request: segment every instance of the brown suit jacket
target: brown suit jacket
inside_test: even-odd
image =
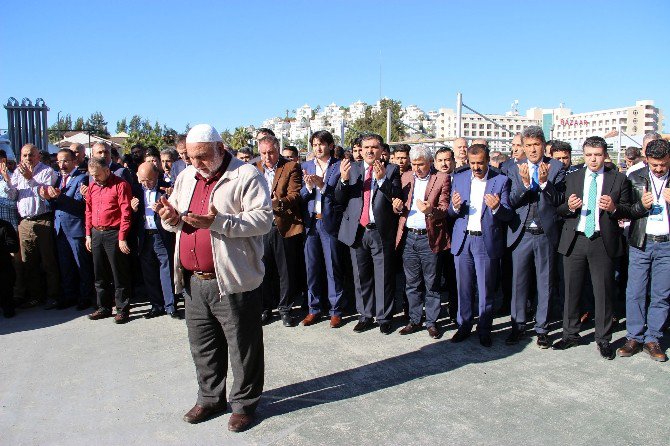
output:
[[[431,170],[429,182],[426,188],[426,195],[421,199],[429,201],[433,208],[432,217],[426,216],[426,226],[431,250],[436,253],[449,249],[450,243],[449,224],[447,218],[447,213],[451,197],[451,180],[449,175],[445,173],[439,172]],[[415,179],[413,171],[408,171],[402,175],[401,180],[403,208],[399,221],[396,239],[396,248],[399,247],[406,232],[405,224],[413,201],[419,197],[413,197],[413,192]]]
[[[280,157],[276,169],[273,184],[269,186],[274,216],[274,221],[281,235],[286,238],[303,233],[303,223],[301,207],[301,200],[300,191],[302,183],[302,172],[298,163]],[[260,160],[256,166],[263,175],[266,169]]]

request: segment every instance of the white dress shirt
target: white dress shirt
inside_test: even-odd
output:
[[[151,206],[157,201],[157,191],[154,189],[144,189],[144,206],[145,204],[144,213],[144,228],[150,230],[155,230],[157,229],[154,218],[154,212]]]
[[[269,190],[272,191],[275,174],[278,163],[278,162],[271,168],[266,167],[268,166],[264,166],[264,177],[268,185]]]
[[[9,194],[9,198],[17,200],[18,213],[22,217],[33,217],[48,212],[49,208],[46,201],[40,197],[38,191],[40,187],[47,186],[54,186],[57,179],[57,174],[52,168],[40,162],[33,168],[33,176],[30,180],[26,180],[17,167],[10,179],[11,181]]]
[[[417,199],[424,200],[428,183],[429,183],[430,175],[428,175],[422,179],[415,175],[414,176],[414,183],[413,194],[411,198],[411,207],[406,222],[406,227],[416,229],[426,229],[426,217],[424,213],[419,210],[416,204]]]
[[[323,188],[316,187],[316,191],[314,207],[314,211],[317,215],[322,213],[322,194],[324,191],[326,186],[325,183],[325,175],[327,168],[326,164],[326,169],[322,169],[318,160],[314,159],[315,169],[315,174],[320,177],[324,180],[324,184]],[[307,190],[311,193],[314,187],[306,186]]]
[[[540,189],[540,190],[544,190],[547,184],[547,182],[539,183],[539,166],[542,162],[542,160],[541,160],[536,164],[534,164],[528,160],[526,160],[527,166],[528,164],[528,169],[530,181],[529,185],[527,189],[529,189],[532,185],[532,181],[535,169],[536,170],[538,170],[538,181]]]
[[[588,204],[589,190],[592,179],[591,177],[592,171],[587,167],[585,171],[582,200],[583,204],[580,210],[580,216],[576,231],[580,232],[584,232],[588,213]],[[597,172],[596,182],[597,189],[594,213],[595,213],[595,230],[596,232],[600,230],[599,217],[599,212],[600,210],[598,206],[599,201],[602,194],[602,190],[604,174],[604,167]]]
[[[650,191],[654,198],[653,205],[659,205],[661,209],[659,213],[652,215],[650,212],[647,218],[646,229],[646,233],[650,235],[668,235],[669,231],[669,226],[667,218],[667,204],[662,193],[668,178],[667,172],[663,177],[659,178],[650,172]]]
[[[487,180],[486,175],[482,180],[472,175],[471,179],[470,194],[470,201],[468,207],[468,216],[467,231],[482,231],[481,221],[484,208],[484,198]]]
[[[376,180],[374,170],[374,168],[371,172],[371,187],[370,192],[369,215],[369,223],[375,223],[375,220],[373,210],[373,199],[375,188],[375,182],[377,186],[377,190],[383,183],[386,177],[382,177],[380,180]],[[368,169],[370,169],[371,165],[367,164],[364,160],[363,165],[364,169],[363,174],[363,181],[365,181],[365,177],[367,174]]]

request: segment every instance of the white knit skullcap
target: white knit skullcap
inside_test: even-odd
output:
[[[222,142],[222,138],[215,128],[208,124],[198,124],[191,128],[187,135],[186,139],[186,143],[216,142]]]

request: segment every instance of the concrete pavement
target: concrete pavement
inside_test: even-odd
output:
[[[137,318],[119,327],[110,320],[90,321],[74,309],[48,311],[38,308],[19,312],[15,319],[0,319],[0,445],[208,445],[417,444],[666,445],[669,440],[670,364],[652,362],[646,354],[606,361],[598,356],[591,329],[584,334],[590,344],[562,352],[537,349],[532,338],[515,347],[504,346],[508,319],[496,319],[493,348],[481,348],[476,335],[458,345],[447,342],[455,327],[447,324],[448,333],[442,340],[431,340],[424,331],[409,336],[383,335],[376,329],[359,335],[352,332],[352,317],[341,329],[330,329],[326,321],[311,327],[284,328],[277,321],[264,328],[266,360],[266,390],[258,412],[260,422],[246,433],[234,434],[227,432],[228,413],[198,425],[189,425],[180,419],[195,401],[197,387],[184,322],[162,317],[149,320]],[[146,311],[147,307],[135,307],[130,316]],[[620,329],[615,340],[625,335]]]

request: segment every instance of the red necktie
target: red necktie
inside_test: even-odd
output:
[[[62,179],[60,188],[62,189],[66,186],[67,180],[69,176],[67,173],[66,175],[64,175]]]
[[[360,224],[365,227],[370,223],[369,214],[370,201],[372,178],[372,165],[366,171],[365,179],[363,185],[363,206],[362,213],[360,219]]]

